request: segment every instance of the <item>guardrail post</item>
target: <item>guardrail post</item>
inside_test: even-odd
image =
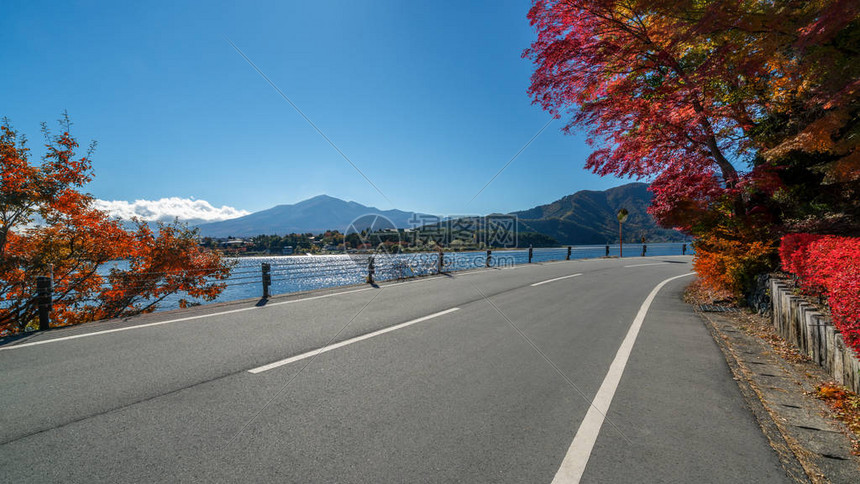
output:
[[[644,257],[646,255],[647,245],[643,243],[642,248],[642,257]]]
[[[571,257],[572,248],[573,247],[569,246],[567,248],[567,253],[566,260],[568,260],[569,261]]]
[[[529,247],[528,258],[528,263],[532,263],[533,253],[533,247],[531,246]]]
[[[46,330],[49,328],[50,316],[50,312],[52,309],[52,282],[50,277],[40,276],[36,280],[36,288],[39,322],[39,330]]]
[[[268,299],[270,296],[271,275],[270,273],[271,267],[269,263],[262,263],[261,267],[262,269],[262,287],[263,291],[262,296],[263,299]]]
[[[370,256],[368,264],[368,272],[367,281],[370,285],[374,283],[374,281],[373,277],[375,272],[374,261],[374,256]]]
[[[682,246],[682,255],[685,255],[687,250],[687,245],[685,242]]]
[[[609,257],[610,252],[610,248],[608,244],[606,244],[605,249],[605,256],[608,257]]]
[[[491,265],[492,251],[488,249],[487,252],[486,263],[486,267],[491,267]]]
[[[438,255],[437,270],[437,274],[441,274],[443,272],[444,264],[444,253],[440,250]]]

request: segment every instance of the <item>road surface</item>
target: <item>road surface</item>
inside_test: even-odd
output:
[[[381,285],[333,289],[271,299],[264,305],[251,300],[51,331],[0,345],[0,482],[252,481],[257,482],[788,482],[788,478],[747,407],[715,342],[680,295],[692,278],[689,256],[566,261],[474,271]]]

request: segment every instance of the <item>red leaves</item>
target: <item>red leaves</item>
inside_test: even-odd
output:
[[[848,343],[860,355],[860,238],[845,237],[811,234],[790,234],[783,237],[780,254],[784,270],[794,274],[798,277],[802,287],[808,294],[827,296],[834,323]]]
[[[734,171],[722,158],[738,151],[739,145],[722,134],[742,131],[742,123],[748,124],[747,115],[735,120],[733,113],[747,113],[740,106],[726,102],[724,94],[714,87],[715,78],[726,69],[724,58],[733,52],[726,44],[711,49],[699,29],[708,22],[682,19],[673,13],[691,7],[684,2],[618,2],[611,0],[585,1],[537,1],[528,16],[538,31],[538,40],[524,53],[537,65],[529,92],[535,101],[554,114],[569,112],[571,120],[566,129],[581,125],[589,130],[590,139],[600,146],[588,160],[587,167],[602,175],[647,177],[663,173],[669,163],[677,163],[686,171],[700,174],[709,173],[717,166],[724,179],[734,179]]]
[[[860,8],[855,0],[824,0],[817,2],[786,2],[720,0],[701,2],[686,0],[536,0],[528,16],[539,37],[524,54],[536,65],[529,91],[533,101],[557,116],[570,116],[565,129],[584,128],[596,149],[587,162],[587,168],[599,174],[645,178],[657,177],[664,204],[653,211],[675,220],[692,205],[699,206],[684,191],[685,181],[696,180],[711,199],[716,188],[708,179],[716,175],[725,187],[734,188],[744,178],[732,164],[764,157],[775,163],[797,151],[841,157],[829,167],[828,181],[852,181],[860,178],[860,158],[856,133],[857,76],[856,50],[844,47],[856,40],[856,24]],[[776,188],[771,180],[756,179],[760,190],[772,195]]]
[[[687,232],[691,232],[694,226],[707,218],[714,205],[719,202],[726,192],[714,173],[706,171],[698,172],[686,171],[680,169],[668,169],[655,179],[649,189],[655,194],[648,211],[664,226],[675,227]]]
[[[652,179],[653,202],[649,212],[663,225],[680,228],[697,237],[697,269],[710,285],[738,293],[747,287],[754,271],[768,271],[776,265],[775,248],[784,223],[798,217],[852,214],[857,205],[844,201],[856,196],[856,181],[860,179],[860,150],[857,133],[860,86],[856,49],[860,10],[856,0],[824,0],[812,2],[653,0],[537,0],[528,16],[539,37],[524,54],[536,65],[529,91],[532,101],[557,116],[569,116],[565,130],[584,128],[594,149],[585,166],[599,174]],[[832,196],[815,197],[814,189],[833,190]],[[746,163],[756,166],[744,174],[734,167]]]

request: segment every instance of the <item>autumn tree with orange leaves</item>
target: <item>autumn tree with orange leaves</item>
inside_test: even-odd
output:
[[[194,232],[179,224],[161,225],[156,235],[144,222],[138,222],[136,230],[128,231],[119,223],[93,207],[93,197],[80,191],[92,178],[91,156],[94,144],[84,156],[75,155],[79,145],[70,134],[70,121],[66,115],[60,122],[63,133],[55,136],[43,125],[46,151],[40,163],[31,163],[26,139],[17,133],[5,118],[0,129],[0,294],[0,334],[20,332],[36,319],[35,281],[38,276],[50,276],[53,280],[53,296],[52,327],[150,312],[170,294],[181,294],[180,306],[185,304],[185,297],[212,300],[224,289],[223,280],[229,276],[230,268],[219,254],[199,247]]]
[[[778,266],[777,249],[782,233],[807,232],[860,236],[860,1],[845,0],[536,0],[528,16],[539,37],[524,54],[536,64],[530,89],[534,102],[569,122],[564,130],[585,129],[595,149],[586,166],[598,174],[637,177],[650,181],[654,198],[650,211],[663,226],[676,227],[696,237],[696,266],[705,281],[738,294],[749,287],[752,275]]]

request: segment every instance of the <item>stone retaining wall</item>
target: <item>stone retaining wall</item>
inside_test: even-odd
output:
[[[841,335],[834,327],[831,321],[800,297],[794,295],[792,286],[785,281],[771,277],[768,283],[772,302],[773,323],[778,333],[787,341],[795,345],[831,375],[834,380],[860,394],[860,361],[850,347],[846,346]]]

